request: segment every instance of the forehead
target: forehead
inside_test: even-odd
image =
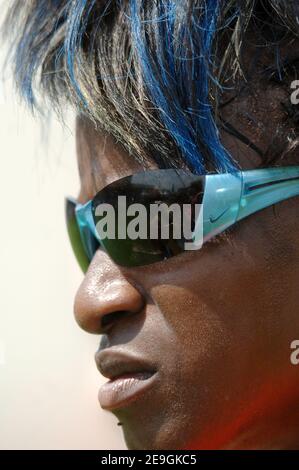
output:
[[[105,186],[120,178],[127,176],[147,168],[157,168],[157,166],[150,157],[143,165],[138,162],[110,135],[100,129],[96,129],[94,125],[88,119],[81,117],[77,117],[76,122],[76,143],[78,167],[81,185],[78,200],[82,203],[90,199],[100,190]]]

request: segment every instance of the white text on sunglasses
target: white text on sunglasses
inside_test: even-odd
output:
[[[118,196],[117,206],[106,203],[99,204],[94,208],[94,212],[96,221],[96,230],[101,240],[109,239],[152,240],[184,240],[184,250],[195,250],[200,249],[203,243],[203,227],[202,204],[183,204],[173,203],[169,205],[164,202],[157,201],[148,205],[144,205],[140,203],[135,203],[127,205],[127,200],[126,196]]]

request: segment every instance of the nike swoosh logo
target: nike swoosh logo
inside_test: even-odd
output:
[[[228,206],[226,209],[217,216],[216,217],[210,216],[210,222],[213,223],[214,223],[220,219],[230,208]]]

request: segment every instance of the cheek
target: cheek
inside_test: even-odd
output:
[[[195,289],[196,279],[190,280],[190,288],[171,285],[160,285],[154,288],[152,292],[153,297],[171,329],[175,332],[175,343],[173,347],[176,353],[176,363],[170,373],[171,390],[175,390],[173,400],[182,411],[185,435],[190,435],[190,441],[196,437],[196,447],[190,448],[218,448],[226,443],[233,436],[225,430],[234,426],[231,422],[237,422],[242,403],[246,399],[257,365],[256,357],[253,353],[252,336],[249,331],[245,334],[242,322],[238,322],[238,315],[232,311],[219,300],[221,294],[211,286],[204,289]]]
[[[154,287],[151,293],[154,300],[171,330],[175,332],[176,342],[176,347],[179,348],[185,372],[191,381],[195,380],[202,384],[213,383],[228,380],[237,358],[241,355],[251,358],[256,344],[252,333],[255,329],[256,316],[252,316],[253,302],[250,307],[247,301],[247,308],[241,308],[246,299],[238,289],[231,289],[238,278],[232,279],[227,272],[225,276],[214,268],[211,259],[209,266],[194,269],[189,264],[189,281],[176,279],[176,284],[160,284]],[[219,374],[219,363],[222,369]]]
[[[238,349],[238,335],[234,335],[229,326],[230,322],[225,318],[225,313],[218,308],[214,308],[211,304],[212,293],[206,291],[200,296],[200,289],[195,290],[191,278],[189,287],[170,285],[161,285],[153,290],[153,297],[172,331],[175,331],[176,366],[181,372],[175,376],[179,380],[175,385],[183,396],[187,409],[192,414],[199,415],[199,422],[202,423],[216,414],[221,413],[221,398],[228,388],[231,375],[230,370]],[[218,371],[221,363],[221,372]],[[220,398],[219,407],[217,404]]]
[[[189,286],[176,285],[172,284],[160,284],[152,289],[151,294],[156,304],[163,315],[169,327],[175,332],[177,342],[181,347],[185,355],[190,355],[190,351],[197,355],[204,351],[208,352],[215,344],[215,346],[224,339],[226,335],[223,331],[225,325],[221,317],[217,311],[213,309],[209,301],[209,294],[206,290],[204,295],[200,295],[200,289],[195,290],[196,279],[193,279],[194,285],[190,278]]]
[[[177,388],[184,397],[185,407],[197,417],[204,430],[215,436],[222,425],[228,431],[227,439],[230,432],[235,432],[239,425],[251,420],[259,407],[262,414],[267,407],[268,399],[263,399],[268,383],[274,384],[284,376],[289,363],[289,336],[294,327],[286,328],[284,311],[287,295],[287,276],[277,269],[277,263],[286,266],[290,254],[285,251],[273,259],[273,250],[282,250],[281,232],[271,231],[273,240],[269,243],[268,226],[264,214],[240,226],[232,242],[223,242],[208,245],[199,252],[182,256],[167,263],[167,270],[155,272],[155,281],[150,290],[151,295],[169,326],[175,333],[175,345],[177,365],[181,371],[181,376],[188,387],[179,383]],[[247,415],[241,415],[245,403],[252,404]]]
[[[299,275],[298,263],[299,259],[298,248],[294,235],[299,231],[290,221],[297,219],[292,216],[288,200],[275,207],[276,217],[271,207],[259,212],[237,224],[228,238],[208,244],[199,252],[194,254],[178,277],[183,280],[186,290],[198,299],[199,303],[206,305],[209,312],[214,312],[229,329],[241,333],[244,329],[258,332],[264,329],[264,333],[276,327],[278,332],[281,336],[280,328],[287,323],[281,313],[288,312],[288,317],[295,309],[294,294],[297,290]]]
[[[227,337],[234,347],[242,347],[243,343],[250,347],[263,348],[263,339],[271,337],[273,342],[280,341],[282,336],[281,329],[286,330],[285,312],[291,309],[291,315],[295,310],[294,295],[299,277],[297,268],[297,274],[290,275],[291,267],[299,265],[297,249],[285,229],[285,224],[278,224],[271,207],[239,223],[229,238],[206,244],[201,250],[176,257],[161,265],[148,277],[153,284],[147,286],[150,290],[152,296],[167,320],[182,340],[191,341],[198,334],[204,349],[212,347],[211,343],[227,346]]]

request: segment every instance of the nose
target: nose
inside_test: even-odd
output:
[[[97,334],[103,334],[115,323],[128,316],[142,311],[144,306],[145,300],[142,294],[125,277],[120,270],[120,268],[114,264],[104,252],[99,250],[95,255],[81,284],[75,297],[74,308],[75,319],[81,328],[90,333]]]

